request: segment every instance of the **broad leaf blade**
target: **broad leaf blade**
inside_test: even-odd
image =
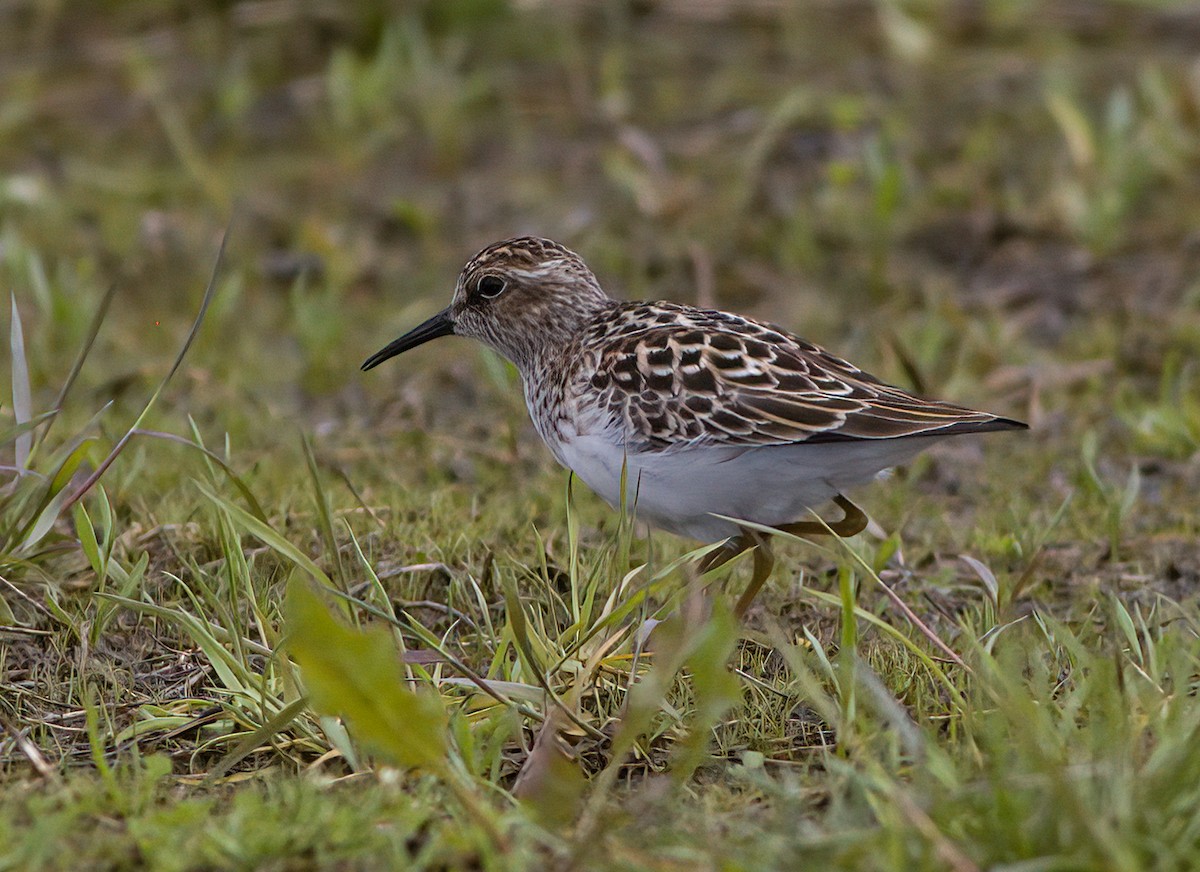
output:
[[[317,712],[343,717],[351,733],[367,747],[387,761],[404,766],[444,771],[447,750],[445,711],[437,697],[407,689],[403,668],[390,634],[381,628],[358,632],[340,623],[305,582],[293,581],[289,587],[285,609],[289,634],[288,649],[301,668],[303,682]]]

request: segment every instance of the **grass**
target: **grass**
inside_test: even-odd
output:
[[[482,0],[381,12],[370,6],[102,4],[86,12],[33,3],[0,11],[0,284],[13,296],[0,433],[0,868],[928,869],[1178,869],[1200,853],[1199,413],[1196,398],[1200,321],[1193,234],[1200,213],[1194,11],[1172,3],[875,3],[801,6],[513,5]],[[711,616],[698,602],[689,542],[638,530],[556,467],[529,427],[514,371],[482,350],[448,339],[367,377],[356,372],[363,357],[443,304],[460,263],[487,241],[530,230],[567,241],[618,293],[726,305],[780,322],[898,383],[1032,421],[1030,434],[947,445],[858,496],[877,528],[845,544],[779,543],[780,568],[742,627],[727,614],[749,572],[745,560],[723,571]]]

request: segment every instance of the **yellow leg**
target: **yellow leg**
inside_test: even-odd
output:
[[[775,561],[768,537],[764,535],[759,534],[754,536],[756,548],[753,554],[753,570],[752,579],[735,606],[735,615],[739,620],[743,618],[759,591],[771,575]],[[748,531],[743,536],[751,535]]]
[[[775,563],[774,556],[769,544],[769,537],[761,532],[743,529],[739,535],[730,539],[723,547],[706,555],[698,568],[701,575],[722,565],[751,547],[755,547],[752,580],[735,606],[735,615],[741,619],[771,574]],[[844,538],[858,534],[867,526],[868,520],[864,512],[856,505],[839,493],[833,501],[843,512],[843,518],[826,525],[815,521],[804,521],[772,527],[776,530],[798,536],[819,536],[832,534]]]
[[[816,536],[833,534],[842,538],[850,537],[862,531],[867,526],[868,520],[864,512],[853,503],[839,493],[833,501],[844,513],[843,518],[833,523],[823,524],[816,521],[803,521],[778,526],[773,529],[799,536]]]

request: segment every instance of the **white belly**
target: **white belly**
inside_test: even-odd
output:
[[[909,437],[898,439],[753,447],[694,447],[663,453],[626,453],[622,447],[599,434],[586,434],[550,445],[556,457],[613,507],[619,503],[622,468],[626,466],[626,503],[640,519],[669,531],[711,543],[738,533],[736,524],[715,516],[720,515],[775,526],[799,520],[843,490],[868,481],[885,469],[907,461],[934,442],[938,437]]]

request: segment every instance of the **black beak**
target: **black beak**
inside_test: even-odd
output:
[[[369,370],[386,360],[439,337],[454,334],[454,324],[448,308],[432,317],[420,325],[391,343],[366,360],[361,367],[362,372]]]

